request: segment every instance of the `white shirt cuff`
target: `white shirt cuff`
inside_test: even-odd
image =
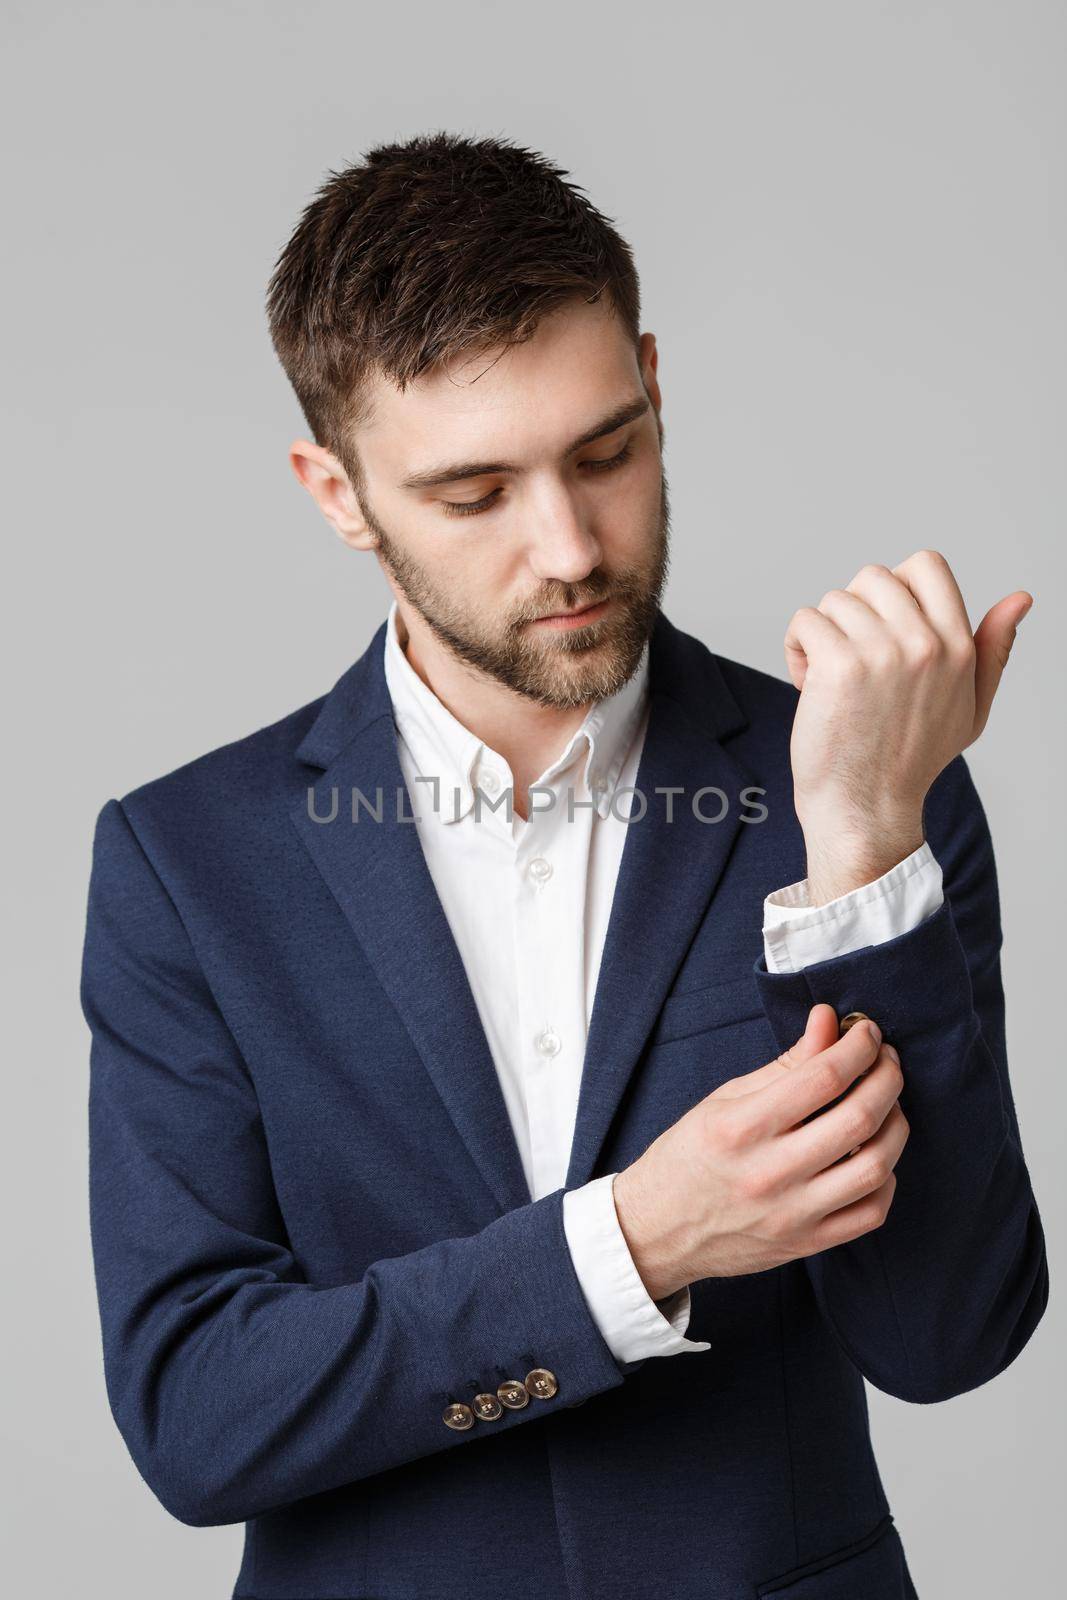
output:
[[[711,1349],[710,1342],[684,1338],[692,1307],[688,1285],[658,1302],[651,1299],[639,1275],[619,1223],[613,1196],[614,1173],[599,1177],[563,1195],[564,1228],[577,1276],[591,1313],[607,1345],[618,1361],[631,1362],[650,1357]]]
[[[942,871],[926,841],[913,853],[877,879],[819,907],[811,907],[806,879],[769,894],[765,899],[763,932],[765,960],[768,972],[796,972],[810,965],[884,942],[914,929],[943,904]]]

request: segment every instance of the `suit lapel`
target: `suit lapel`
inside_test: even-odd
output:
[[[460,955],[423,854],[401,769],[383,659],[384,621],[367,650],[330,691],[295,754],[304,767],[290,813],[294,826],[405,1025],[464,1145],[502,1212],[530,1202],[530,1194],[485,1032]],[[636,784],[649,803],[646,815],[629,826],[609,922],[591,1020],[566,1188],[579,1186],[592,1176],[604,1139],[680,962],[711,899],[739,829],[739,789],[753,780],[721,742],[746,721],[710,651],[672,626],[661,611],[649,646],[650,719]],[[730,809],[721,823],[702,823],[693,812],[692,795],[708,785],[725,792]],[[669,825],[657,787],[681,787]],[[352,822],[352,791],[359,791],[382,819],[362,807]],[[719,798],[711,793],[702,800],[706,814],[717,814]]]
[[[492,1058],[466,973],[420,844],[397,751],[396,733],[382,660],[385,632],[383,623],[363,658],[338,682],[296,754],[310,766],[324,768],[317,779],[309,772],[290,813],[298,832],[361,945],[377,977],[408,1030],[436,1090],[449,1112],[459,1143],[467,1149],[502,1212],[530,1202],[529,1189]],[[380,823],[362,806],[357,823],[351,821],[353,789],[382,814]],[[312,818],[330,816],[336,795],[337,819],[325,824]]]
[[[708,731],[706,701],[703,725],[692,718],[688,693],[677,699],[658,674],[659,688],[651,675],[649,724],[635,785],[649,806],[643,818],[629,824],[601,961],[587,1041],[566,1188],[577,1187],[591,1179],[605,1138],[679,967],[714,894],[742,824],[740,789],[755,781],[715,735]],[[721,822],[701,821],[692,798],[708,787],[721,790],[729,805]],[[715,818],[724,807],[720,794],[706,793],[696,799],[700,814]],[[682,789],[673,798],[672,822],[666,820],[666,798],[657,789]],[[716,667],[713,677],[723,695],[730,694]]]

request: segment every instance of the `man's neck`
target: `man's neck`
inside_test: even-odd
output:
[[[506,761],[514,779],[513,808],[523,819],[527,816],[527,790],[565,746],[572,733],[583,723],[592,703],[564,709],[541,705],[519,694],[456,657],[426,628],[416,624],[409,630],[398,607],[396,615],[397,638],[406,658],[416,673],[455,718]]]

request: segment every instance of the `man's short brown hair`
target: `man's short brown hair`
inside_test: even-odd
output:
[[[370,149],[362,163],[332,172],[306,208],[274,267],[266,298],[271,338],[317,444],[337,455],[358,494],[366,487],[352,435],[368,419],[367,380],[372,373],[392,379],[399,388],[461,354],[521,343],[532,336],[543,317],[577,294],[594,303],[603,294],[637,348],[640,336],[640,289],[630,247],[562,170],[537,153],[503,138],[473,139],[441,131]]]

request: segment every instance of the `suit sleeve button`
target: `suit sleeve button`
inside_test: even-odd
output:
[[[448,1406],[443,1413],[443,1420],[448,1427],[458,1430],[464,1430],[473,1426],[474,1415],[470,1407],[461,1403],[457,1403]]]
[[[543,1368],[534,1368],[525,1376],[524,1385],[528,1392],[535,1398],[546,1400],[552,1398],[558,1391],[558,1383],[556,1377],[550,1370]]]
[[[474,1396],[471,1403],[475,1417],[482,1420],[495,1420],[502,1415],[503,1407],[497,1396],[489,1393],[479,1393]]]
[[[517,1380],[507,1380],[497,1388],[497,1395],[504,1406],[510,1409],[520,1409],[529,1403],[530,1395],[523,1383]]]

